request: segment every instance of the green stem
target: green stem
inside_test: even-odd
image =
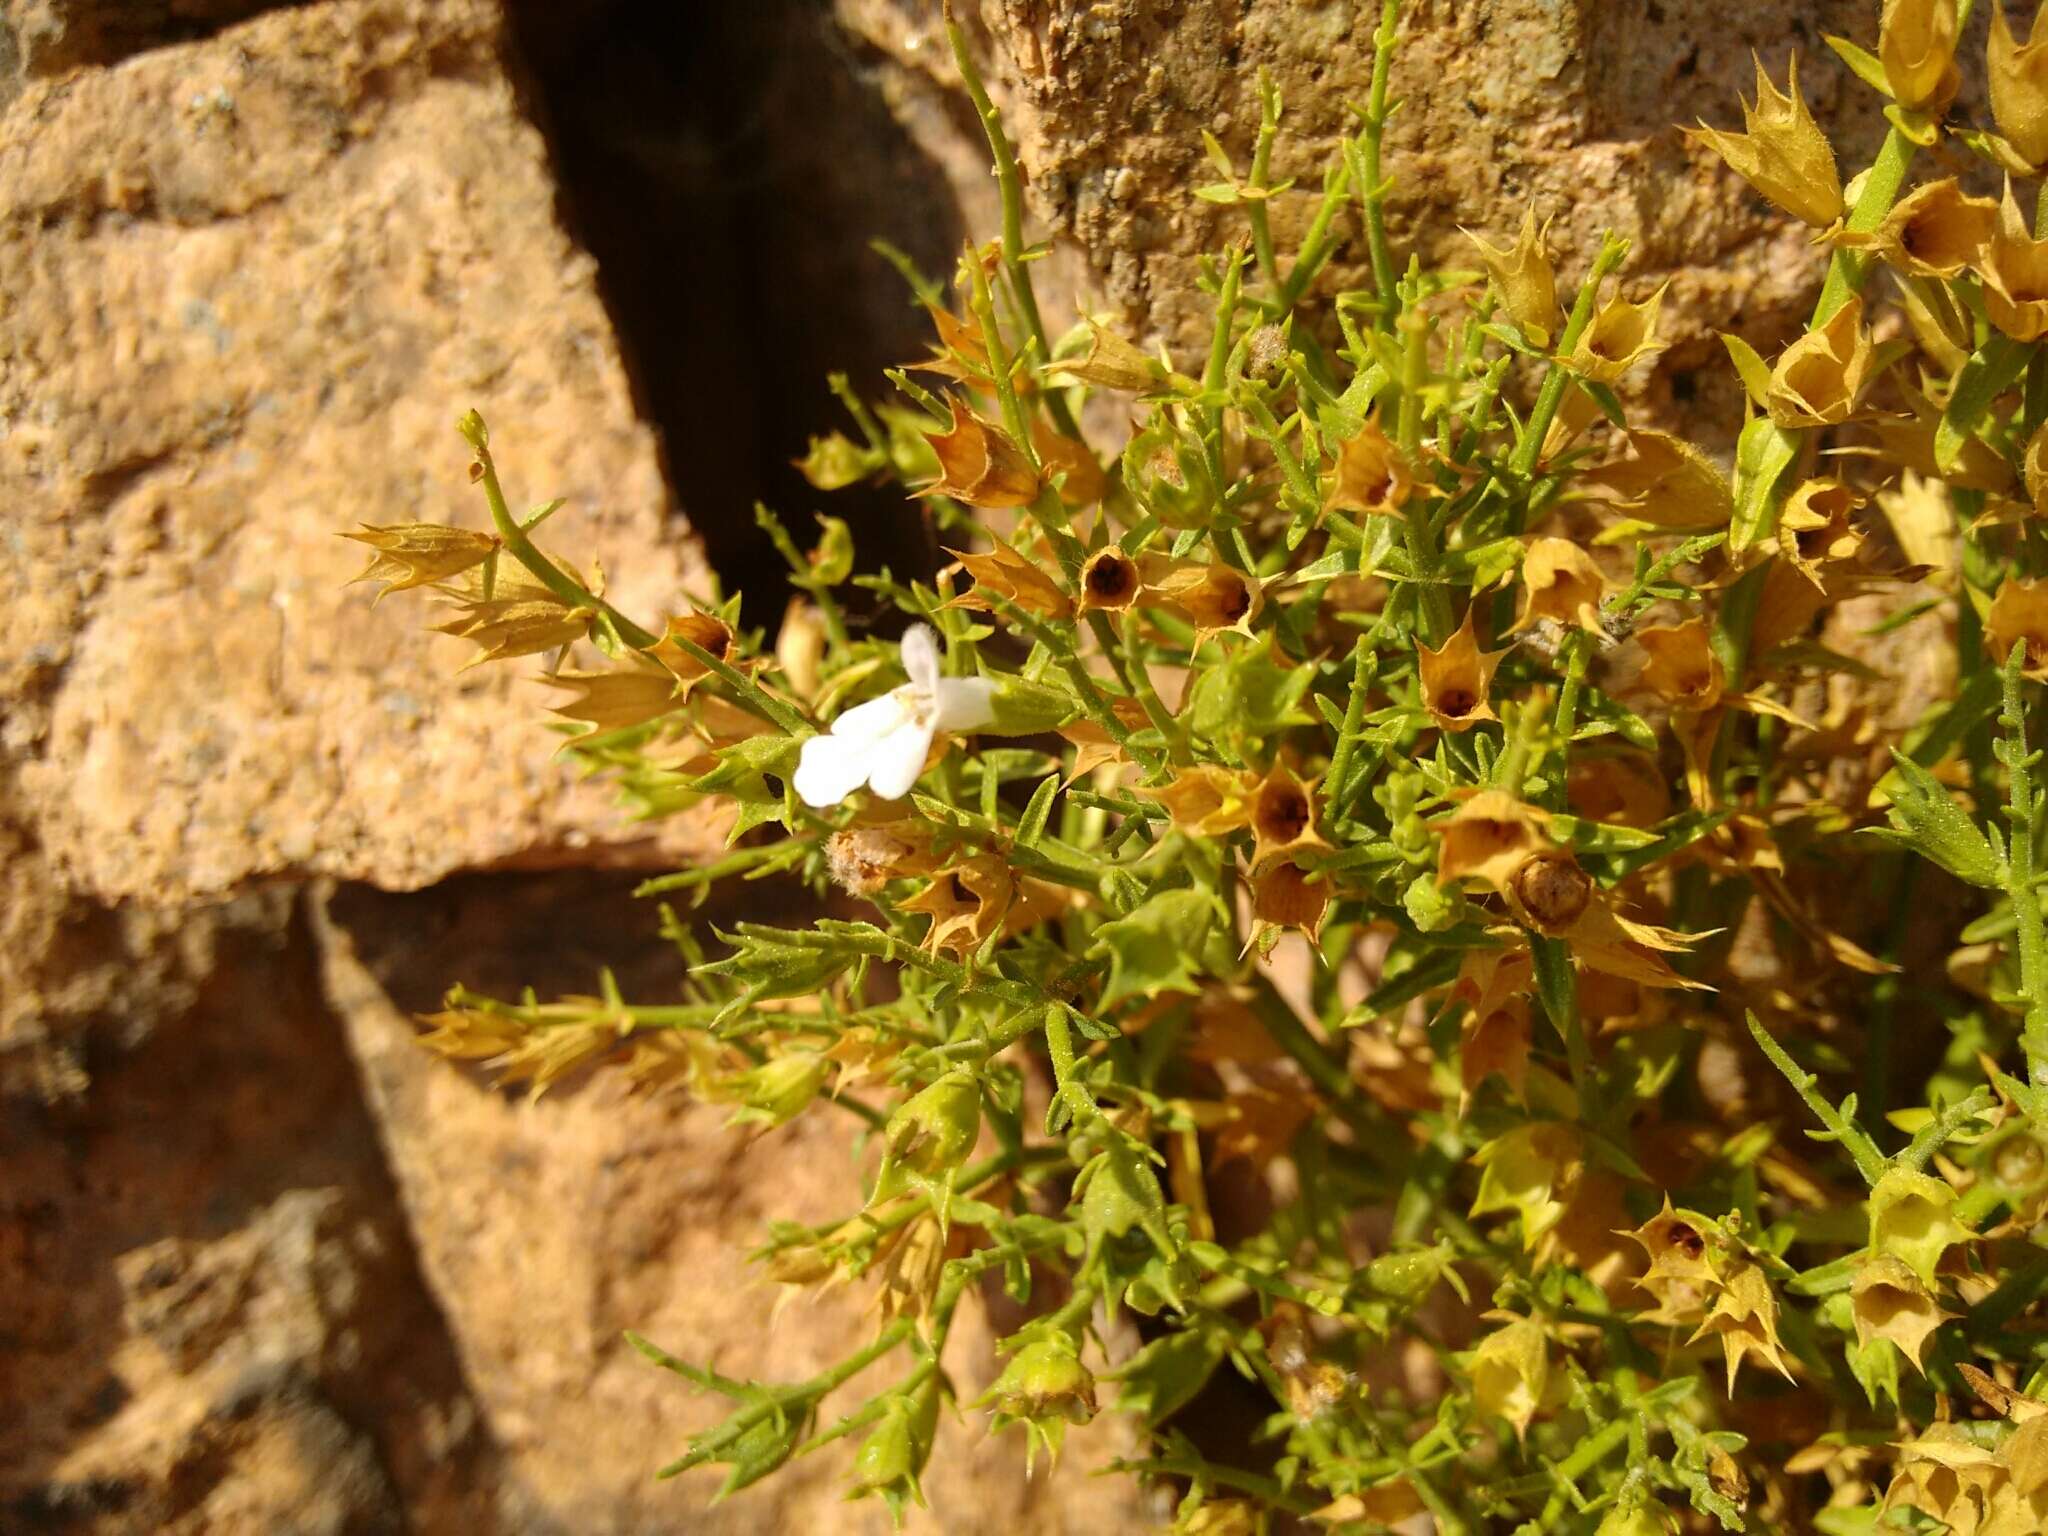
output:
[[[1386,231],[1383,207],[1385,189],[1381,173],[1382,142],[1388,115],[1387,100],[1391,65],[1395,47],[1401,0],[1383,0],[1381,21],[1373,40],[1375,53],[1369,100],[1360,137],[1360,184],[1352,188],[1365,212],[1370,258],[1381,311],[1378,317],[1379,328],[1386,328],[1396,312],[1395,271]]]
[[[1882,223],[1896,201],[1915,150],[1914,143],[1895,126],[1890,129],[1865,178],[1856,203],[1844,224],[1849,233],[1868,233]],[[1837,247],[1813,315],[1812,324],[1815,328],[1825,323],[1863,284],[1867,270],[1867,259],[1857,252]]]
[[[1560,363],[1553,361],[1539,390],[1537,401],[1508,465],[1515,480],[1526,480],[1536,467],[1544,441],[1573,377]],[[1589,274],[1576,296],[1558,344],[1557,355],[1564,356],[1574,348],[1595,315],[1600,286],[1628,254],[1629,242],[1610,233],[1604,239]]]
[[[2021,1043],[2028,1060],[2030,1081],[2038,1088],[2048,1087],[2048,934],[2033,886],[2039,804],[2030,773],[2040,754],[2028,751],[2021,681],[2027,646],[2022,642],[2013,644],[2003,668],[2003,707],[2000,722],[2007,734],[1999,754],[2007,767],[2009,779],[2007,889],[2014,913],[2021,974],[2020,989],[2025,1004]]]
[[[617,611],[541,553],[509,510],[488,445],[488,431],[479,413],[471,410],[458,425],[475,453],[481,482],[494,526],[505,547],[533,576],[570,607],[586,607],[606,617],[623,641],[638,651],[656,645],[657,637]]]

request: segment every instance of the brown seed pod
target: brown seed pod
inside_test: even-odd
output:
[[[1506,893],[1513,908],[1532,928],[1553,936],[1569,929],[1593,901],[1594,883],[1568,852],[1549,848],[1533,854],[1516,867],[1508,879]]]

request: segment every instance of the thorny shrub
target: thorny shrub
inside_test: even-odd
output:
[[[2022,43],[1993,3],[1987,127],[1949,121],[1961,10],[1952,0],[1886,0],[1874,51],[1830,38],[1853,74],[1888,98],[1882,149],[1847,183],[1797,88],[1760,72],[1742,132],[1701,126],[1693,138],[1810,229],[1825,276],[1808,330],[1773,358],[1726,340],[1749,401],[1731,468],[1678,435],[1631,423],[1615,386],[1660,349],[1660,292],[1631,291],[1624,242],[1609,238],[1587,272],[1556,273],[1535,212],[1505,214],[1468,273],[1398,263],[1383,221],[1381,150],[1399,0],[1385,0],[1371,91],[1285,254],[1268,216],[1281,104],[1270,86],[1248,165],[1209,145],[1218,180],[1192,195],[1239,210],[1248,233],[1205,268],[1215,325],[1206,356],[1172,359],[1092,322],[1055,341],[1040,319],[1012,149],[954,34],[1003,193],[1001,239],[965,252],[950,296],[905,267],[936,325],[935,353],[874,404],[835,380],[853,425],[803,461],[818,488],[894,479],[918,495],[956,559],[930,583],[854,573],[854,529],[828,516],[810,550],[762,512],[800,587],[770,646],[732,597],[643,628],[616,610],[509,511],[478,416],[463,419],[492,528],[368,527],[372,578],[438,593],[484,659],[553,655],[574,755],[655,817],[713,800],[732,809],[730,851],[648,888],[700,898],[716,881],[798,879],[839,915],[789,928],[739,922],[712,961],[673,911],[665,929],[691,963],[681,1001],[451,997],[425,1043],[539,1088],[599,1062],[771,1128],[812,1110],[859,1121],[864,1174],[842,1220],[772,1226],[756,1259],[780,1287],[870,1286],[880,1320],[838,1366],[793,1385],[734,1380],[634,1339],[656,1361],[732,1405],[667,1472],[719,1463],[727,1493],[841,1440],[852,1495],[915,1502],[941,1416],[976,1410],[1048,1454],[1104,1411],[1125,1416],[1138,1448],[1120,1464],[1179,1499],[1176,1528],[1596,1532],[1936,1529],[2009,1536],[2048,1528],[2048,948],[2039,901],[2042,818],[2024,717],[2048,655],[2048,199],[2035,197],[2048,154],[2048,25]],[[1001,1288],[1024,1309],[994,1363],[942,1359],[959,1308]],[[1326,292],[1341,230],[1362,226],[1371,287]],[[1259,1398],[1234,1441],[1203,1403]],[[994,1383],[961,1401],[956,1370]]]

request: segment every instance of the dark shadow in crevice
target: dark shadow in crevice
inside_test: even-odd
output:
[[[25,78],[50,78],[81,67],[108,66],[152,49],[200,40],[264,12],[310,3],[306,0],[68,0],[66,4],[40,6],[32,16],[24,17],[17,6],[0,15],[0,106],[13,97]]]
[[[727,589],[747,591],[752,621],[773,623],[785,592],[784,565],[753,520],[756,500],[771,506],[807,545],[820,509],[854,525],[864,567],[928,573],[938,558],[926,519],[899,489],[859,487],[821,495],[793,467],[813,433],[850,426],[825,385],[828,371],[844,371],[870,399],[883,393],[882,369],[924,355],[928,325],[899,277],[868,245],[879,236],[906,250],[925,272],[944,276],[960,245],[960,224],[943,178],[891,117],[875,84],[821,0],[770,0],[686,7],[687,23],[668,0],[512,0],[510,10],[528,110],[550,142],[567,228],[597,260],[600,290],[620,337],[640,413],[659,433],[670,483]]]

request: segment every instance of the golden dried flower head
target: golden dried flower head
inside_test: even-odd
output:
[[[1511,870],[1503,890],[1514,916],[1536,931],[1553,936],[1569,932],[1596,899],[1594,882],[1567,850],[1544,849],[1527,856]]]
[[[1851,1286],[1852,1316],[1859,1344],[1867,1345],[1872,1339],[1884,1339],[1895,1345],[1924,1376],[1924,1353],[1928,1341],[1941,1324],[1952,1316],[1940,1308],[1932,1292],[1903,1260],[1890,1254],[1871,1254],[1860,1264]]]
[[[1777,533],[1780,554],[1817,588],[1825,590],[1824,568],[1853,560],[1861,550],[1865,537],[1850,519],[1863,500],[1851,487],[1836,478],[1806,480],[1789,497],[1781,513]]]
[[[669,617],[661,639],[647,651],[679,681],[679,696],[686,698],[694,687],[712,673],[709,666],[677,642],[686,641],[719,662],[730,661],[734,647],[734,636],[730,624],[713,614],[694,611]]]
[[[1999,330],[2018,341],[2032,342],[2048,332],[2048,240],[2036,240],[2008,184],[2001,202],[1996,227],[1979,260],[1978,269],[1984,281],[1983,295],[1986,315]]]
[[[1516,1099],[1526,1101],[1529,1059],[1533,1038],[1528,998],[1515,996],[1484,1012],[1469,1009],[1461,1025],[1459,1056],[1461,1113],[1489,1075],[1499,1075]]]
[[[1356,434],[1339,444],[1334,476],[1323,503],[1323,511],[1342,510],[1362,514],[1398,514],[1413,491],[1413,474],[1400,448],[1379,429],[1376,419],[1368,419]]]
[[[1545,248],[1544,230],[1539,230],[1533,208],[1526,211],[1517,239],[1511,247],[1496,247],[1469,230],[1464,232],[1478,250],[1501,297],[1503,308],[1533,346],[1548,347],[1561,317],[1553,267]]]
[[[950,429],[942,434],[927,434],[927,439],[940,464],[942,478],[920,489],[919,496],[947,496],[971,506],[995,509],[1027,506],[1038,498],[1040,477],[1023,450],[998,427],[952,401]]]
[[[1480,1413],[1505,1419],[1520,1438],[1549,1395],[1548,1340],[1541,1323],[1533,1318],[1516,1318],[1483,1339],[1472,1356],[1471,1371],[1474,1406]]]
[[[1503,893],[1513,872],[1533,855],[1551,848],[1548,813],[1500,790],[1483,790],[1466,798],[1452,811],[1431,824],[1440,836],[1438,879],[1440,884],[1473,878]]]
[[[1593,632],[1602,631],[1600,605],[1611,585],[1589,553],[1568,539],[1541,537],[1531,540],[1520,572],[1524,589],[1520,611],[1511,629],[1519,631],[1545,619]]]
[[[1477,603],[1469,607],[1459,628],[1436,650],[1417,639],[1418,665],[1423,705],[1438,727],[1460,734],[1478,723],[1498,719],[1488,703],[1492,677],[1506,651],[1482,652],[1474,636]]]
[[[1990,653],[2003,664],[2015,644],[2025,646],[2022,673],[2035,681],[2048,681],[2048,582],[2008,577],[1999,585],[1985,619],[1985,636]]]
[[[482,563],[501,543],[497,535],[435,524],[415,523],[395,525],[360,524],[358,531],[339,535],[367,546],[374,552],[370,563],[353,581],[377,580],[385,583],[376,600],[391,592],[408,590],[450,578]]]
[[[1644,753],[1634,751],[1575,756],[1567,776],[1567,801],[1575,813],[1594,821],[1644,829],[1655,826],[1671,812],[1671,789],[1655,762]]]
[[[1470,1160],[1483,1171],[1471,1215],[1475,1217],[1503,1211],[1514,1211],[1520,1219],[1525,1248],[1532,1248],[1564,1215],[1566,1204],[1563,1192],[1578,1175],[1582,1162],[1582,1137],[1576,1128],[1559,1120],[1528,1121],[1484,1144]]]
[[[1212,764],[1198,764],[1176,770],[1172,779],[1163,787],[1141,787],[1140,793],[1159,801],[1167,809],[1177,830],[1204,837],[1220,837],[1248,825],[1257,780],[1249,773]]]
[[[1088,321],[1090,336],[1088,352],[1080,359],[1062,358],[1047,369],[1098,388],[1131,393],[1144,393],[1162,381],[1164,371],[1160,364],[1122,336],[1108,329],[1091,317]]]
[[[1032,438],[1045,477],[1059,477],[1058,493],[1061,502],[1070,509],[1084,508],[1099,502],[1108,484],[1107,475],[1086,444],[1057,431],[1040,418],[1032,425]]]
[[[587,635],[595,610],[583,605],[572,607],[543,589],[541,595],[456,601],[461,615],[445,624],[432,626],[438,632],[472,640],[481,650],[462,670],[488,661],[531,655],[562,648]]]
[[[1761,1267],[1745,1263],[1731,1273],[1720,1287],[1715,1303],[1691,1339],[1716,1336],[1722,1344],[1731,1398],[1742,1361],[1752,1355],[1790,1379],[1792,1375],[1783,1355],[1778,1333],[1778,1304]]]
[[[1331,884],[1326,876],[1309,873],[1291,858],[1278,858],[1254,875],[1251,883],[1252,911],[1256,926],[1302,930],[1314,944],[1317,940],[1331,900]]]
[[[1914,1509],[1928,1516],[1941,1528],[1984,1536],[1993,1504],[2008,1479],[1993,1450],[1970,1436],[1962,1425],[1938,1421],[1921,1434],[1900,1443],[1897,1469],[1883,1499],[1883,1510]],[[2020,1536],[2028,1527],[2011,1528],[2008,1536]]]
[[[1329,846],[1316,830],[1315,782],[1303,783],[1284,764],[1276,762],[1252,791],[1249,824],[1255,840],[1253,868],[1263,867],[1268,860],[1306,848],[1325,848]]]
[[[1875,230],[1864,236],[1843,236],[1840,244],[1869,246],[1889,263],[1912,275],[1951,278],[1976,260],[1993,235],[1998,221],[1998,202],[1964,193],[1953,176],[1921,185],[1897,203]]]
[[[1879,55],[1890,91],[1902,106],[1917,112],[1940,114],[1954,98],[1960,79],[1954,61],[1958,32],[1956,0],[1885,0],[1881,13]]]
[[[1148,577],[1148,594],[1179,611],[1195,624],[1198,643],[1226,630],[1250,634],[1250,626],[1265,606],[1260,581],[1221,562],[1178,562]]]
[[[961,955],[971,954],[987,939],[1002,928],[1016,888],[1013,875],[1002,859],[993,853],[979,853],[959,859],[935,873],[923,891],[901,903],[903,910],[927,913],[932,919],[923,946],[934,953],[950,950]]]
[[[1756,104],[1744,103],[1745,131],[1739,134],[1709,128],[1703,123],[1687,136],[1706,144],[1771,203],[1807,223],[1825,229],[1841,218],[1845,204],[1832,147],[1809,111],[1798,89],[1796,55],[1789,66],[1787,90],[1779,92],[1756,60]]]
[[[1041,617],[1062,620],[1072,615],[1075,606],[1049,572],[1013,546],[998,540],[987,553],[951,552],[975,583],[975,589],[953,599],[949,605],[993,612],[990,596],[1000,598]]]
[[[576,697],[552,709],[565,718],[589,723],[597,733],[618,730],[652,720],[683,706],[676,678],[664,669],[643,665],[630,665],[603,672],[562,672],[543,679],[552,686],[572,691]]]
[[[1697,1316],[1704,1308],[1708,1296],[1720,1283],[1720,1275],[1702,1222],[1694,1213],[1675,1211],[1667,1193],[1662,1210],[1638,1228],[1624,1234],[1643,1248],[1648,1261],[1647,1272],[1634,1282],[1653,1297],[1658,1305],[1650,1320],[1675,1323]]]
[[[800,699],[811,701],[817,697],[822,679],[821,672],[827,639],[826,627],[817,605],[802,597],[792,597],[787,604],[777,635],[775,658],[791,690]]]
[[[1987,76],[1993,115],[1999,132],[2020,158],[2034,168],[2048,163],[2048,31],[2044,31],[2042,15],[2037,10],[2025,44],[2016,42],[2006,17],[2004,0],[1993,0],[1987,60]]]
[[[1875,356],[1870,336],[1863,326],[1863,305],[1860,297],[1852,296],[1820,327],[1805,334],[1781,353],[1772,370],[1764,402],[1771,419],[1782,427],[1792,428],[1839,424],[1851,417],[1871,376]]]
[[[1145,585],[1144,575],[1139,562],[1115,545],[1109,545],[1090,556],[1081,568],[1079,609],[1084,613],[1093,611],[1124,612],[1136,604]]]
[[[1617,292],[1598,309],[1578,339],[1571,353],[1562,360],[1565,366],[1585,379],[1610,384],[1620,380],[1631,367],[1663,350],[1666,344],[1657,339],[1656,326],[1665,289],[1662,285],[1645,300],[1633,304]]]
[[[1716,464],[1694,445],[1669,434],[1648,430],[1630,430],[1624,434],[1630,456],[1585,471],[1582,476],[1587,483],[1605,488],[1618,498],[1616,509],[1634,519],[1663,528],[1706,528],[1726,525],[1734,510],[1732,486]]]
[[[1719,702],[1725,689],[1725,669],[1712,647],[1710,625],[1698,618],[1667,626],[1645,626],[1637,631],[1634,639],[1644,656],[1641,679],[1668,707],[1702,713]]]
[[[2024,482],[2030,503],[2037,514],[2048,515],[2048,423],[2044,423],[2029,439],[2024,450],[2022,465]]]
[[[1936,1287],[1935,1268],[1948,1248],[1971,1237],[1970,1231],[1954,1218],[1955,1189],[1938,1177],[1901,1167],[1892,1167],[1878,1180],[1869,1198],[1871,1253],[1896,1258],[1903,1262],[1930,1292]]]

